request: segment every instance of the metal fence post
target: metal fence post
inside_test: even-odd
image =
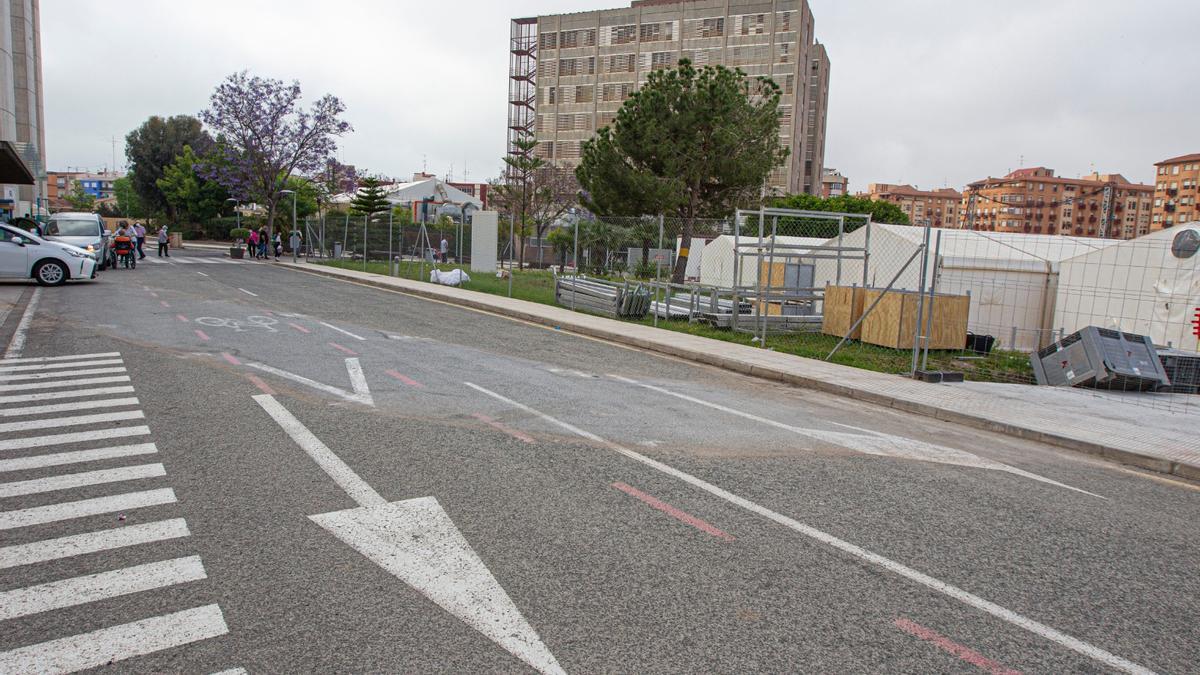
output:
[[[574,312],[576,308],[576,290],[579,273],[579,220],[577,216],[574,223],[573,266],[573,279],[571,299],[571,308]]]
[[[931,225],[927,222],[924,229],[922,263],[919,275],[917,318],[914,328],[911,367],[910,376],[914,376],[917,370],[920,346],[920,341],[922,337],[925,305],[925,289],[928,273],[931,231]]]
[[[661,289],[661,269],[662,265],[661,254],[663,250],[664,232],[664,215],[660,214],[658,220],[658,249],[656,256],[655,305],[653,315],[653,324],[656,328],[658,324],[658,312],[661,305],[659,297],[659,293]],[[668,288],[667,295],[667,314],[666,319],[669,320],[670,292]]]
[[[928,370],[928,361],[933,324],[934,306],[938,281],[938,271],[940,268],[940,253],[943,233],[940,229],[937,234],[933,257],[934,265],[933,275],[930,281],[929,304],[927,313],[926,330],[925,329],[926,337],[922,362],[921,370]]]
[[[509,269],[508,298],[512,298],[514,270],[513,265],[515,250],[515,217],[510,214],[510,245],[509,252],[510,254]]]
[[[368,248],[367,241],[367,232],[369,215],[364,215],[363,230],[363,272],[367,271]]]

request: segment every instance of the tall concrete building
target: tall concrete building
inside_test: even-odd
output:
[[[42,83],[39,0],[0,0],[0,217],[35,215],[45,206],[43,202],[47,191]]]
[[[571,167],[579,164],[582,144],[600,128],[612,124],[623,101],[641,85],[654,70],[673,67],[684,57],[697,66],[720,65],[740,69],[750,76],[770,76],[783,90],[780,112],[781,141],[792,150],[788,162],[771,173],[768,187],[779,192],[820,192],[823,161],[829,60],[824,48],[814,41],[814,20],[806,0],[635,0],[629,8],[515,19],[510,34],[509,153],[517,151],[512,141],[523,132],[535,133],[539,143],[536,152],[557,165]]]
[[[816,42],[812,47],[810,61],[807,101],[805,108],[807,135],[802,157],[797,153],[792,170],[794,172],[802,171],[803,180],[802,191],[811,194],[822,194],[822,188],[827,108],[830,78],[830,62],[825,46]]]

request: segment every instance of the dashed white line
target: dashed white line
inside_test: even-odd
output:
[[[209,275],[205,273],[201,272],[198,272],[196,273],[202,276],[208,277]]]
[[[123,407],[139,404],[139,399],[135,397],[78,401],[76,402],[0,409],[0,417],[13,417],[40,414],[45,414],[102,408]]]
[[[861,560],[891,572],[1002,620],[1120,671],[1141,675],[1151,675],[1153,671],[1031,619],[951,585],[755,503],[692,475],[655,460],[530,407],[474,384],[466,382],[467,386],[495,399],[534,415],[571,433],[605,446],[618,453],[700,489],[710,494]]]
[[[239,287],[238,290],[250,296],[254,297],[258,297],[258,294],[254,293],[250,291]]]
[[[6,396],[0,396],[0,404],[31,402],[106,395],[134,393],[135,389],[131,386],[120,386],[116,387],[105,387],[57,392],[51,392]],[[124,377],[123,381],[128,381],[129,377]]]
[[[205,579],[206,574],[198,555],[180,558],[39,584],[0,593],[0,621],[88,603],[119,596]]]
[[[89,633],[57,639],[0,653],[0,672],[54,674],[69,673],[106,665],[118,661],[192,643],[227,634],[228,628],[218,604],[212,604],[200,607],[97,630]]]
[[[55,418],[48,418],[0,424],[0,434],[6,433],[94,424],[100,424],[117,421],[123,421],[146,418],[144,412],[139,410],[105,413]]]
[[[53,435],[0,440],[0,451],[40,447],[95,440],[102,440],[132,436],[149,435],[151,430],[146,426],[132,426]]]
[[[328,323],[324,322],[317,322],[321,325],[333,330],[344,334],[350,337],[360,341],[364,341],[367,339],[338,327]]]
[[[153,454],[157,453],[157,446],[153,443],[137,444],[32,456],[0,460],[0,472],[7,472],[96,461],[117,458]]]
[[[0,512],[0,530],[12,529],[72,519],[173,503],[177,501],[174,491],[170,488],[159,489],[122,494],[64,503],[53,504],[10,511]]]
[[[165,467],[161,464],[147,464],[101,470],[4,483],[0,483],[0,498],[43,493],[94,485],[129,481],[166,476]]]
[[[27,334],[39,301],[42,290],[40,287],[35,289],[28,303],[17,327],[4,354],[4,359],[9,359],[19,357],[24,347],[27,338]]]
[[[120,528],[84,533],[0,548],[0,570],[120,548],[190,536],[190,532],[183,518],[125,526]]]

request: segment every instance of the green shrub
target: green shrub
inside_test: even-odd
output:
[[[232,240],[241,240],[245,241],[248,237],[250,232],[247,228],[234,228],[229,231],[229,235]]]

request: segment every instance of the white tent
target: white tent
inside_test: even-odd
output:
[[[1052,323],[1059,266],[1062,260],[1117,244],[1118,240],[984,232],[936,228],[931,231],[928,279],[936,279],[936,292],[971,296],[969,327],[972,332],[994,335],[1003,348],[1032,351],[1054,339],[1057,325]],[[920,289],[921,254],[900,274],[906,263],[918,250],[924,236],[924,227],[872,224],[869,247],[866,227],[845,235],[841,246],[855,248],[869,248],[867,286],[883,288],[899,274],[894,289],[914,291]],[[863,260],[842,260],[839,280],[837,260],[823,259],[816,263],[815,285],[836,284],[863,285]],[[941,236],[941,246],[935,259],[933,252],[939,232]],[[827,246],[837,245],[837,238],[825,242]]]
[[[1119,329],[1125,332],[1150,336],[1156,344],[1196,351],[1200,345],[1195,333],[1197,314],[1200,309],[1200,253],[1195,252],[1200,242],[1200,221],[1158,231],[1133,240],[1122,241],[1102,250],[1086,253],[1064,261],[1059,274],[1054,324],[1069,333],[1090,325]]]
[[[410,204],[416,202],[429,201],[436,204],[452,204],[460,206],[468,206],[478,210],[484,206],[480,200],[436,178],[428,178],[418,181],[383,185],[387,201],[392,204]],[[333,197],[331,201],[337,204],[349,204],[357,193],[342,193]]]
[[[701,254],[699,264],[699,282],[704,285],[728,288],[734,286],[734,235],[722,235],[705,244]],[[753,258],[743,256],[739,272],[740,286],[755,286],[758,282],[758,272]],[[821,246],[826,244],[825,239],[779,236],[775,238],[776,245],[791,246]],[[758,244],[758,237],[740,237],[743,255],[754,250],[745,248],[746,244]],[[772,238],[766,236],[763,248],[769,250]],[[689,275],[691,272],[691,264],[689,264]]]

